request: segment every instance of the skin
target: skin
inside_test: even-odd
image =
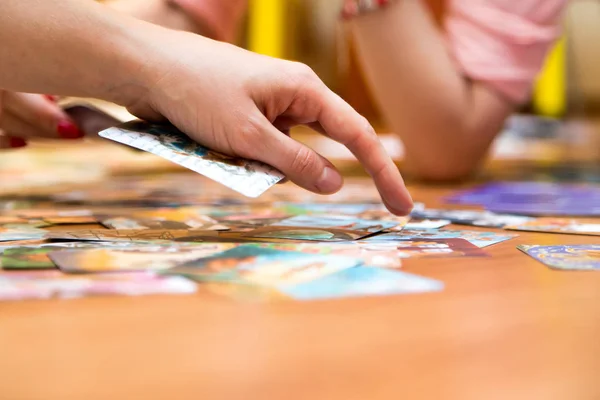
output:
[[[11,92],[50,93],[61,95],[99,98],[122,105],[141,118],[155,121],[168,120],[199,143],[223,153],[262,161],[280,170],[291,180],[305,189],[324,194],[333,193],[342,187],[342,176],[329,161],[281,132],[299,124],[308,125],[350,148],[372,177],[386,206],[395,214],[407,214],[413,205],[398,170],[388,156],[369,123],[322,83],[310,68],[302,64],[261,56],[228,44],[214,41],[194,34],[166,29],[116,12],[100,4],[77,0],[3,0],[0,22],[0,89]]]
[[[407,165],[412,173],[421,178],[440,181],[455,180],[467,177],[482,161],[504,121],[514,111],[514,105],[481,83],[466,79],[457,69],[452,60],[441,33],[424,1],[396,1],[384,10],[352,19],[349,24],[366,77],[383,114],[405,145]]]

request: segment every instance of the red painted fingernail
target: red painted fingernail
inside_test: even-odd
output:
[[[43,95],[44,97],[50,101],[55,102],[57,101],[57,97],[56,96],[45,94],[47,95]]]
[[[10,137],[9,140],[9,146],[12,148],[18,148],[25,147],[27,144],[25,140],[21,138],[15,137]]]
[[[62,138],[67,139],[77,139],[82,138],[85,134],[72,122],[67,120],[63,120],[58,123],[57,128],[58,135]]]

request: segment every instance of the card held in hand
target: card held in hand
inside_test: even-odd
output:
[[[100,132],[100,136],[159,156],[201,174],[230,188],[248,197],[257,197],[284,178],[281,172],[265,164],[255,161],[233,158],[210,150],[192,140],[172,125],[162,125],[139,121],[132,121]]]

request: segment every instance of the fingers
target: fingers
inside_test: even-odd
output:
[[[83,137],[83,133],[61,109],[52,101],[48,98],[41,95],[33,94],[6,92],[3,101],[4,105],[3,115],[0,121],[0,126],[8,135],[25,138],[36,137],[71,139],[77,139]]]
[[[361,116],[349,105],[325,86],[320,80],[316,79],[309,84],[302,87],[302,94],[297,94],[297,100],[286,110],[286,115],[302,122],[322,127],[327,136],[345,145],[358,159],[373,179],[388,209],[396,214],[404,215],[409,213],[413,205],[411,197],[397,168],[385,150],[373,129],[365,118]]]
[[[336,192],[343,186],[343,178],[334,166],[326,159],[311,149],[289,137],[276,128],[260,114],[255,120],[253,133],[246,132],[246,139],[242,141],[236,140],[235,153],[246,158],[259,160],[281,171],[287,178],[303,188],[319,194],[331,194]]]

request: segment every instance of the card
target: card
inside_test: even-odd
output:
[[[217,238],[219,233],[215,231],[195,230],[155,230],[147,229],[145,230],[89,230],[67,231],[54,231],[46,232],[45,238],[52,240],[87,241],[126,242],[171,241],[180,242],[199,242]]]
[[[320,215],[314,214],[312,215],[298,215],[276,223],[272,226],[304,227],[311,228],[333,228],[347,230],[363,231],[369,233],[376,233],[383,230],[396,227],[400,223],[392,221],[359,219],[351,216],[341,215]]]
[[[439,229],[448,225],[451,224],[451,221],[442,219],[435,219],[431,220],[427,219],[421,220],[415,220],[411,219],[403,228],[409,230],[426,230]],[[390,230],[394,231],[397,229],[392,229]]]
[[[269,226],[270,227],[259,228],[252,231],[240,233],[241,237],[250,238],[262,238],[292,240],[317,241],[327,242],[350,241],[356,240],[369,235],[370,233],[366,231],[347,230],[332,228],[319,228],[297,227]]]
[[[558,245],[554,246],[536,245],[520,245],[516,247],[522,251],[551,268],[563,270],[600,270],[600,245]]]
[[[56,269],[55,265],[48,257],[48,253],[55,250],[60,249],[60,247],[52,246],[34,248],[24,247],[9,248],[1,252],[0,259],[1,268],[6,270],[51,269]]]
[[[375,242],[386,241],[409,240],[415,240],[423,238],[428,239],[454,239],[452,238],[464,239],[476,246],[482,248],[508,240],[518,236],[514,234],[478,231],[458,230],[410,230],[406,229],[400,232],[385,233],[365,239],[363,241]]]
[[[396,249],[383,248],[383,249],[365,242],[335,243],[291,243],[248,243],[247,246],[255,246],[263,248],[276,249],[282,251],[291,251],[312,254],[331,255],[347,257],[359,260],[365,265],[376,267],[391,268],[395,269],[401,268],[402,264],[401,259],[405,257],[402,252]]]
[[[585,235],[600,236],[600,223],[586,223],[568,219],[544,218],[540,218],[518,225],[506,226],[504,229],[521,231],[542,232],[552,233]]]
[[[184,222],[146,218],[135,218],[119,217],[104,219],[100,223],[110,229],[140,229],[169,230],[191,229],[210,230],[229,230],[227,226],[220,224],[212,218],[204,216],[197,216],[187,220]]]
[[[360,266],[352,268],[345,269],[318,279],[293,285],[278,285],[277,289],[284,294],[295,300],[315,300],[365,296],[379,296],[440,291],[444,288],[443,282],[399,271]]]
[[[165,270],[186,262],[207,257],[237,246],[232,244],[217,243],[192,246],[129,246],[121,248],[112,247],[104,248],[99,247],[69,250],[62,249],[49,252],[48,256],[63,272],[72,273],[132,272],[139,271],[156,271]]]
[[[317,278],[340,270],[358,265],[361,261],[346,257],[296,252],[243,245],[203,259],[186,263],[166,271],[165,273],[181,275],[200,281],[240,283],[254,284],[271,286],[285,284],[295,284]]]
[[[92,216],[53,216],[49,217],[46,217],[42,220],[48,224],[55,225],[66,225],[89,224],[97,224],[98,220]]]
[[[464,256],[483,257],[488,256],[488,254],[468,241],[463,239],[431,239],[427,238],[419,239],[403,239],[396,237],[389,240],[371,241],[363,241],[368,244],[373,251],[396,250],[398,257],[406,258],[437,257],[447,257]]]
[[[285,177],[280,172],[271,167],[259,162],[232,158],[212,151],[193,141],[174,127],[169,125],[159,125],[138,121],[134,121],[100,132],[100,136],[152,153],[203,175],[232,189],[248,197],[257,197]]]
[[[0,227],[0,242],[16,241],[23,240],[35,240],[43,238],[47,231],[30,227],[27,228],[15,229]]]
[[[491,211],[443,209],[424,209],[422,210],[413,210],[411,216],[415,218],[426,219],[443,219],[451,221],[453,224],[477,226],[486,227],[501,228],[507,225],[512,225],[524,223],[532,219],[532,218],[524,216],[501,214],[492,213]]]
[[[134,273],[83,275],[65,275],[57,271],[31,271],[28,275],[6,274],[0,275],[0,300],[14,300],[64,298],[74,298],[103,295],[120,295],[131,296],[161,294],[190,294],[197,292],[197,284],[185,278],[176,276],[157,276],[151,273]]]
[[[447,199],[447,201],[458,204],[478,204],[484,206],[487,210],[498,213],[507,213],[536,216],[550,215],[561,216],[600,216],[600,185],[582,184],[571,184],[548,182],[498,182],[484,185],[467,191],[461,192]]]

